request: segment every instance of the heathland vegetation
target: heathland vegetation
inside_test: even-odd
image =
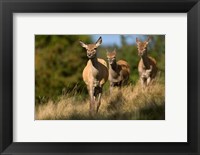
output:
[[[127,61],[130,66],[130,76],[128,85],[120,89],[114,89],[112,94],[109,93],[109,82],[106,83],[103,92],[101,106],[98,113],[92,117],[89,114],[89,97],[86,86],[82,78],[82,72],[87,63],[88,59],[85,50],[79,45],[79,40],[89,43],[94,42],[90,36],[84,35],[36,35],[35,40],[35,119],[59,119],[63,120],[70,119],[74,120],[79,119],[100,119],[104,120],[117,119],[126,119],[131,120],[140,119],[165,119],[165,37],[160,35],[152,36],[151,41],[148,46],[149,55],[153,57],[157,62],[158,73],[154,82],[147,89],[143,90],[139,81],[138,66],[139,59],[135,39],[131,45],[127,41],[127,37],[131,37],[131,35],[127,36],[121,36],[121,46],[117,45],[113,45],[105,46],[104,43],[97,49],[99,57],[107,61],[106,54],[106,49],[110,51],[116,49],[117,55],[117,60],[122,59]],[[141,40],[145,40],[148,37],[143,35],[137,35]]]

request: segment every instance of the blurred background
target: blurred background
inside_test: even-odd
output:
[[[86,65],[88,59],[86,55],[86,50],[80,46],[79,41],[80,40],[87,44],[91,43],[95,43],[101,35],[103,41],[100,47],[97,49],[98,53],[98,57],[102,58],[107,61],[106,56],[106,49],[109,51],[116,49],[117,53],[117,60],[121,59],[126,60],[129,64],[131,69],[130,82],[131,84],[135,84],[138,81],[139,77],[137,69],[137,66],[140,59],[137,53],[136,40],[136,36],[142,41],[147,39],[148,35],[136,35],[132,34],[128,35],[106,34],[100,34],[96,35],[35,35],[35,98],[36,104],[41,104],[46,102],[50,99],[55,100],[61,95],[68,93],[74,90],[80,94],[83,99],[87,94],[86,86],[82,79],[82,73],[83,69]],[[148,54],[156,59],[160,77],[162,82],[165,83],[165,35],[151,35],[151,40],[148,47]],[[107,92],[109,87],[108,81],[105,87]]]

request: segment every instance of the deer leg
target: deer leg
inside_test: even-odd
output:
[[[146,86],[146,82],[144,78],[140,78],[142,89],[144,90]]]
[[[110,93],[111,95],[113,90],[114,84],[113,82],[112,82],[110,82]]]
[[[122,80],[121,82],[120,80],[119,85],[120,90],[123,84]]]
[[[98,87],[98,94],[97,103],[97,107],[96,111],[97,113],[101,104],[101,100],[102,92],[102,88],[100,87]]]
[[[127,76],[125,83],[125,85],[128,85],[129,80],[129,76]]]
[[[95,80],[93,84],[94,84],[94,95],[93,93],[94,97],[95,102],[94,100],[95,104],[96,105],[94,105],[96,110],[98,103],[98,97],[99,91],[100,85],[99,87],[100,83],[98,80]]]
[[[94,93],[94,87],[90,87],[89,93],[90,95],[90,114],[93,115],[95,110],[95,106]]]
[[[94,89],[94,93],[95,101],[95,109],[97,109],[99,100],[100,87],[98,86],[97,85]]]
[[[151,80],[150,76],[148,79],[147,77],[147,86],[150,84]]]

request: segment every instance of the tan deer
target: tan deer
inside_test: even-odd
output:
[[[153,79],[154,79],[157,73],[156,60],[153,58],[149,56],[148,55],[147,47],[149,43],[150,39],[150,37],[149,36],[147,40],[143,42],[139,41],[138,37],[137,39],[136,37],[136,41],[138,52],[138,54],[141,58],[138,65],[138,71],[139,73],[142,86],[144,88],[149,85],[152,80]],[[148,72],[148,78],[146,75]]]
[[[85,68],[84,69],[82,74],[83,78],[84,81],[87,86],[88,92],[90,96],[90,114],[94,114],[96,109],[96,112],[98,112],[101,102],[102,90],[103,86],[106,82],[108,79],[108,71],[107,64],[103,59],[97,58],[97,48],[102,42],[102,38],[100,37],[95,44],[85,44],[84,42],[80,41],[81,46],[85,48],[87,52],[87,56],[89,59]]]
[[[130,70],[129,64],[126,61],[122,60],[116,61],[116,50],[115,50],[111,52],[107,51],[107,56],[109,67],[109,73],[110,89],[110,94],[112,91],[113,87],[118,86],[116,87],[121,87],[123,85],[127,84],[128,80],[129,80]]]

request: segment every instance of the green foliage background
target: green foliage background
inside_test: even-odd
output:
[[[86,86],[82,80],[82,72],[88,60],[86,54],[85,50],[79,44],[79,39],[87,43],[93,43],[91,35],[36,35],[35,38],[35,92],[36,104],[41,104],[47,102],[48,99],[55,100],[64,93],[70,92],[74,89],[79,92],[81,92],[82,96],[87,94]],[[137,66],[140,59],[137,54],[137,49],[135,44],[128,44],[125,36],[121,35],[121,42],[122,46],[118,47],[117,45],[107,46],[101,45],[98,49],[98,57],[102,58],[106,60],[106,48],[110,51],[116,48],[117,54],[117,60],[121,59],[126,60],[129,64],[131,69],[130,82],[134,84],[136,83],[139,77],[138,76]],[[148,49],[149,55],[153,57],[157,60],[157,64],[163,84],[165,80],[165,35],[153,35]],[[144,40],[148,37],[144,35],[137,35],[142,40]],[[106,88],[104,89],[108,89],[108,82]]]

